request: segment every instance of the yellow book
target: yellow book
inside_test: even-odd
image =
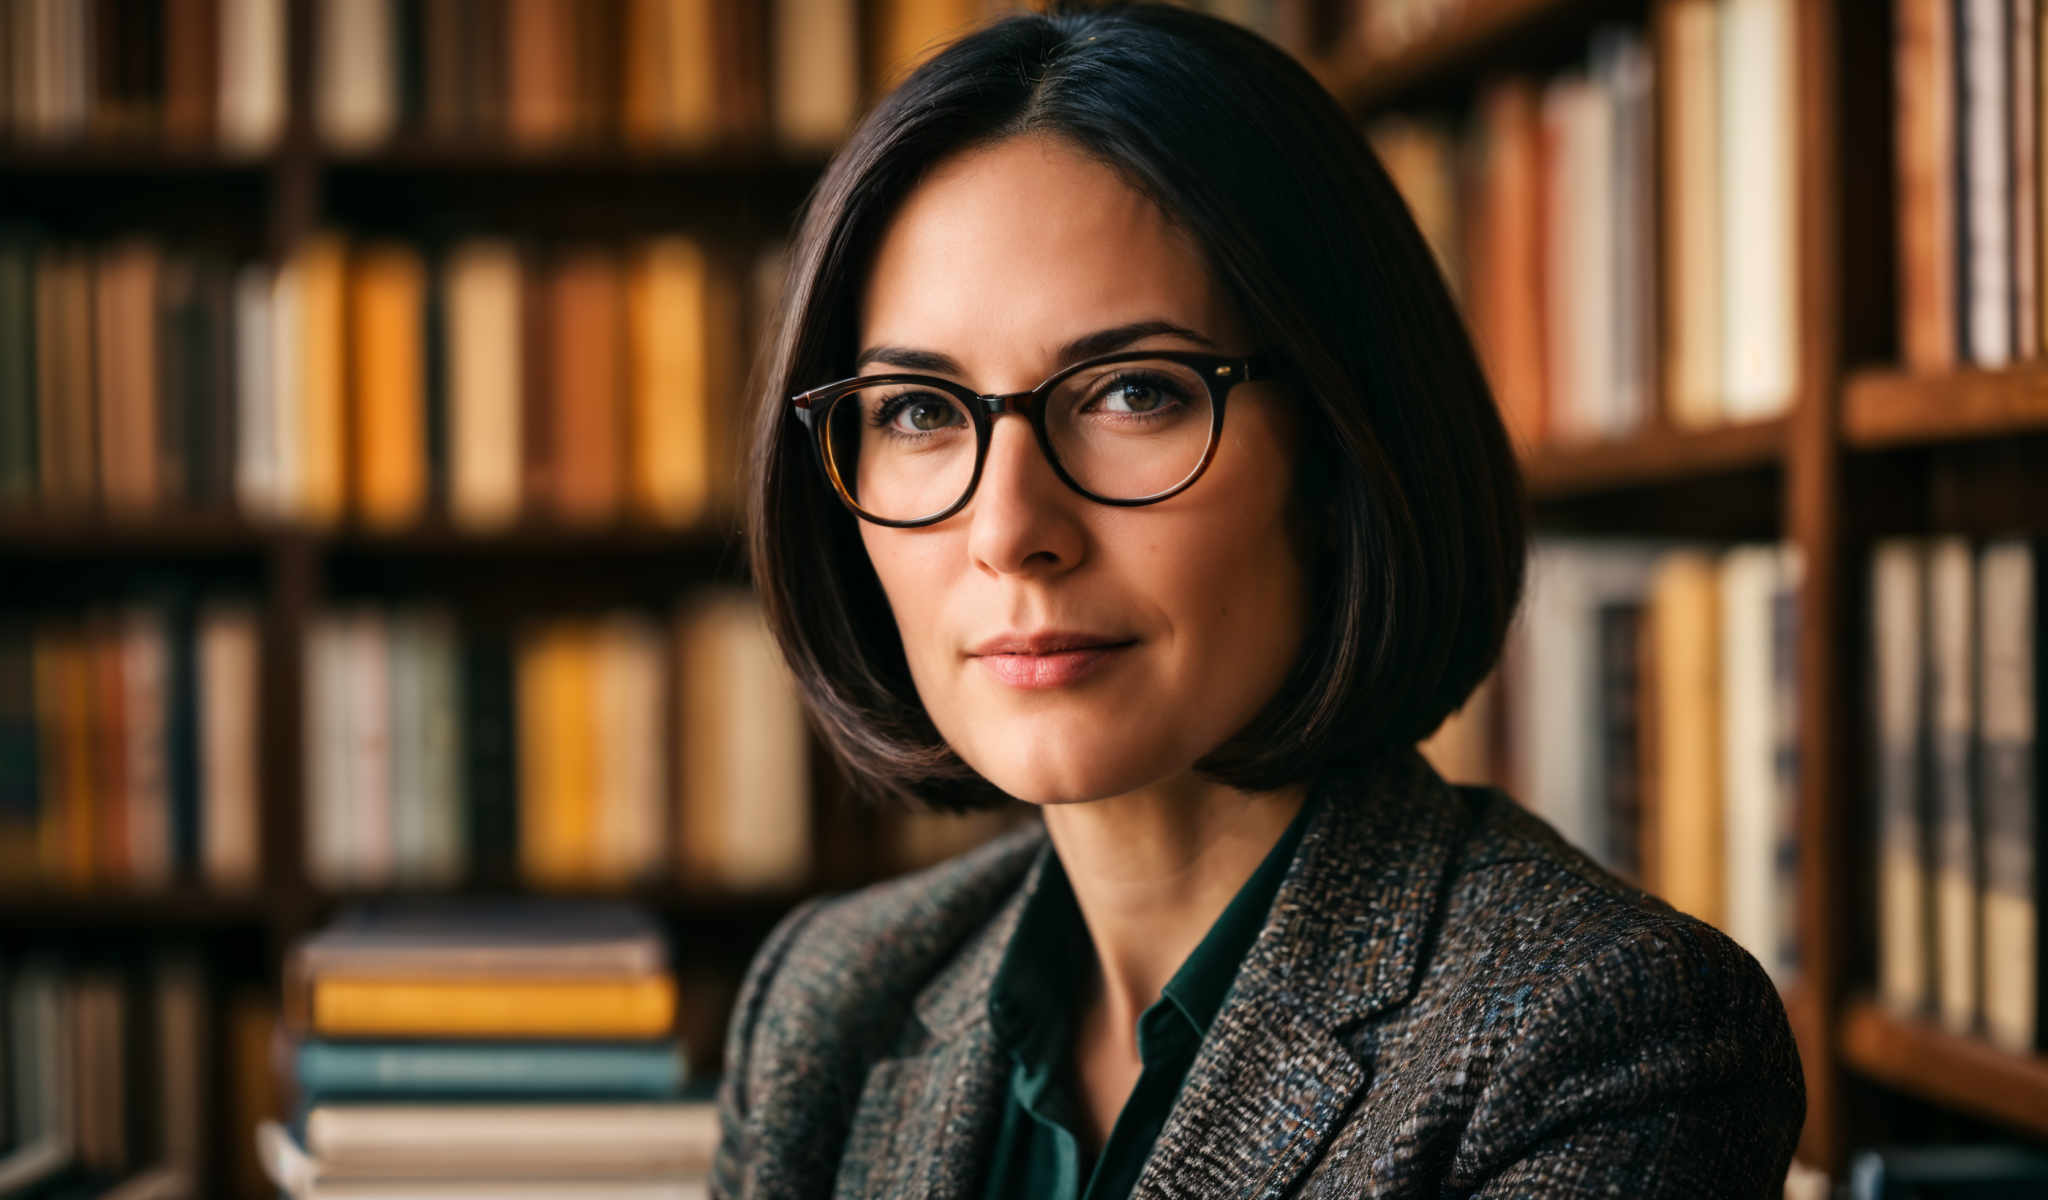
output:
[[[1650,615],[1655,661],[1657,792],[1651,801],[1656,807],[1657,842],[1651,875],[1662,898],[1680,910],[1720,927],[1725,923],[1726,870],[1723,786],[1719,574],[1715,559],[1705,552],[1675,552],[1660,564],[1652,589]]]
[[[711,391],[708,304],[709,272],[703,248],[685,237],[658,237],[634,254],[629,273],[629,385],[632,423],[630,485],[635,511],[663,522],[683,525],[701,517],[709,492],[709,412]]]
[[[466,241],[450,255],[448,270],[448,310],[449,504],[455,521],[480,527],[508,523],[517,516],[520,504],[521,467],[520,274],[516,248],[493,238]]]
[[[572,884],[590,881],[594,873],[596,825],[592,790],[596,781],[592,637],[581,624],[566,621],[542,628],[521,645],[517,672],[520,853],[523,875],[537,884]]]
[[[367,523],[383,527],[414,522],[424,510],[427,493],[423,311],[426,284],[425,269],[416,250],[399,244],[384,244],[365,249],[356,259],[348,281],[352,344],[353,455],[354,495],[358,511]]]
[[[293,348],[297,357],[298,437],[302,451],[295,508],[303,517],[313,522],[333,522],[341,516],[345,500],[345,397],[347,390],[345,339],[346,248],[340,235],[320,234],[307,239],[288,265],[300,323]]]
[[[311,1008],[314,1033],[331,1036],[607,1038],[656,1037],[668,1032],[674,1023],[676,1000],[674,981],[666,974],[606,979],[442,979],[367,977],[324,978],[313,983]]]

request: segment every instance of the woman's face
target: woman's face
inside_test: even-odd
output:
[[[1221,438],[1209,468],[1189,489],[1154,505],[1121,509],[1082,498],[1059,481],[1022,416],[998,416],[980,483],[966,508],[931,526],[903,530],[859,522],[864,544],[891,606],[917,691],[940,733],[968,765],[1007,793],[1038,804],[1093,800],[1172,780],[1246,724],[1273,694],[1298,653],[1306,610],[1303,575],[1288,527],[1290,423],[1274,384],[1250,382],[1230,392]],[[1186,332],[1153,332],[1090,352],[1156,348],[1244,355],[1254,348],[1193,241],[1112,170],[1054,138],[1025,134],[945,161],[912,192],[884,235],[863,293],[859,338],[867,373],[913,370],[953,378],[983,394],[1027,391],[1067,363],[1061,347],[1088,335],[1137,323],[1162,323]],[[946,356],[959,370],[933,371],[904,352]]]

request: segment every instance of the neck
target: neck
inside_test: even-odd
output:
[[[1048,834],[1066,872],[1094,948],[1098,971],[1088,997],[1107,1027],[1134,1041],[1136,1022],[1278,840],[1305,801],[1306,784],[1256,794],[1194,779],[1099,800],[1046,807],[1044,816]]]

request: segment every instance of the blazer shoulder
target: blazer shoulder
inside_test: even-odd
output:
[[[1476,809],[1473,833],[1451,874],[1439,967],[1456,976],[1462,963],[1499,984],[1518,977],[1531,982],[1585,974],[1623,988],[1631,976],[1675,970],[1697,970],[1726,996],[1741,996],[1751,1008],[1780,1009],[1776,986],[1754,956],[1721,930],[1607,870],[1541,819],[1496,789],[1460,787],[1459,796]]]
[[[800,928],[793,930],[769,976],[761,981],[759,1032],[767,1034],[770,1044],[754,1046],[754,1061],[802,1046],[815,1048],[852,1039],[870,1046],[905,1014],[920,989],[1017,886],[1046,842],[1042,828],[1034,827],[1008,834],[929,868],[810,903]]]

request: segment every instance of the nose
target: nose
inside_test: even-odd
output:
[[[968,550],[977,568],[992,575],[1055,574],[1072,569],[1081,559],[1086,538],[1074,507],[1084,501],[1061,482],[1035,439],[1030,423],[1019,415],[1007,414],[994,418],[988,452],[979,482],[964,514],[969,523]]]

